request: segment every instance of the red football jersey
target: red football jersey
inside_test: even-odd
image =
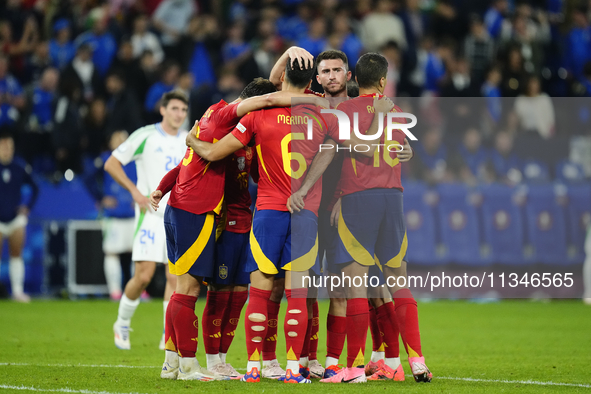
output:
[[[392,141],[386,141],[386,119],[384,119],[384,129],[379,144],[385,145],[377,147],[372,157],[366,157],[356,153],[345,152],[340,182],[339,186],[343,195],[374,188],[398,188],[402,191],[400,165],[396,151],[400,147],[391,146],[391,152],[386,148],[394,144],[403,145],[405,134],[400,130],[396,129],[392,131]],[[354,113],[359,113],[358,130],[364,132],[368,130],[374,118],[373,106],[374,94],[360,96],[337,105],[337,109],[347,114],[353,127]],[[406,123],[406,119],[400,118],[394,120],[399,123]],[[390,112],[402,112],[401,108],[395,107]],[[367,141],[367,145],[378,144],[376,141]]]
[[[274,108],[252,112],[242,118],[232,133],[236,138],[246,146],[254,136],[259,176],[256,206],[258,210],[268,210],[287,211],[286,203],[292,192],[299,190],[312,161],[319,150],[326,137],[338,133],[338,125],[334,116],[322,118],[319,108],[311,105],[299,105],[293,108]],[[305,200],[305,209],[312,211],[317,215],[321,197],[321,180],[310,189]],[[312,124],[309,130],[308,121]]]
[[[197,214],[202,214],[212,211],[219,215],[221,210],[224,196],[226,161],[208,162],[193,152],[193,148],[188,148],[181,164],[179,173],[168,203],[173,207]],[[208,142],[215,142],[221,139],[233,130],[240,118],[236,114],[238,103],[228,105],[223,99],[220,102],[209,107],[200,120],[197,131],[197,136],[200,140]]]
[[[252,202],[249,190],[249,176],[253,155],[253,149],[247,146],[237,151],[227,159],[225,191],[225,200],[227,207],[227,221],[225,230],[236,233],[246,233],[250,230],[252,222],[252,213],[250,207]]]

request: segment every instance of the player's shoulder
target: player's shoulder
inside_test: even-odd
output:
[[[129,139],[138,139],[143,137],[145,138],[153,134],[158,132],[157,124],[151,124],[139,128],[130,134]]]

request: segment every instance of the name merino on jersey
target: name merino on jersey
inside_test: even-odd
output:
[[[165,174],[176,166],[182,161],[186,148],[185,142],[188,131],[180,129],[177,135],[169,135],[163,129],[161,123],[157,123],[143,127],[137,130],[111,154],[120,161],[123,166],[135,160],[137,173],[137,188],[143,195],[148,196],[152,191],[156,189],[160,181]],[[164,196],[162,203],[166,204],[169,196]],[[160,216],[164,216],[164,210],[155,212]]]

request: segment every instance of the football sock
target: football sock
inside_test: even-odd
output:
[[[393,298],[394,298],[396,315],[403,343],[409,357],[421,357],[422,355],[418,319],[418,314],[417,303],[409,289],[401,289],[394,293]]]
[[[218,355],[222,336],[221,332],[222,320],[225,310],[227,307],[231,292],[227,291],[217,291],[209,290],[207,293],[207,299],[202,318],[203,339],[205,351],[207,355]],[[213,366],[208,363],[208,367]]]
[[[317,360],[317,352],[319,337],[318,338],[319,328],[319,320],[318,301],[315,301],[312,307],[313,309],[312,328],[310,333],[309,356],[309,360]]]
[[[262,357],[263,361],[268,360],[272,360],[276,359],[277,332],[278,330],[278,316],[280,307],[280,303],[274,302],[269,299],[266,303],[267,303],[268,322],[267,323],[268,327],[264,343],[263,342],[262,353],[263,351]]]
[[[399,357],[399,343],[398,339],[399,335],[399,329],[396,317],[395,307],[393,302],[387,302],[376,309],[377,321],[380,331],[383,335],[382,339],[384,344],[385,358],[395,358]]]
[[[220,342],[220,346],[219,350],[220,354],[226,354],[234,338],[238,323],[240,318],[241,312],[248,297],[248,291],[240,291],[238,292],[232,292],[230,298],[229,305],[225,310],[224,317],[222,321],[222,331],[221,329],[222,336]],[[221,361],[225,363],[225,359]]]
[[[250,290],[250,299],[246,308],[245,329],[248,360],[249,363],[247,369],[249,372],[256,362],[256,367],[260,369],[260,361],[263,344],[267,329],[267,302],[272,292],[251,287]]]
[[[20,295],[24,293],[25,270],[24,261],[21,257],[9,257],[9,274],[11,287],[13,295]]]
[[[104,260],[104,271],[105,277],[107,284],[108,290],[110,294],[118,292],[121,293],[122,276],[122,272],[121,267],[120,260],[118,255],[105,255]]]
[[[371,334],[372,340],[372,348],[373,352],[383,352],[384,348],[383,339],[378,324],[376,311],[373,306],[369,305],[369,326]]]
[[[176,336],[177,350],[181,358],[194,358],[197,351],[199,334],[198,329],[198,318],[195,314],[195,305],[197,297],[175,293],[171,298],[169,305],[171,312],[172,322]]]
[[[225,353],[219,353],[219,356],[222,363],[225,364],[226,362],[226,358],[227,354]]]
[[[220,354],[206,354],[206,357],[207,369],[211,370],[211,368],[218,364],[222,363],[221,359],[219,355]]]
[[[307,322],[307,326],[303,344],[301,352],[301,359],[305,357],[307,362],[309,358],[309,354],[311,339],[311,335],[313,319],[308,319]]]
[[[165,350],[177,353],[176,336],[174,328],[173,321],[172,307],[166,309],[165,318]],[[173,297],[175,294],[173,292]],[[172,301],[172,296],[171,299]]]
[[[169,303],[169,299],[168,301],[163,301],[163,304],[164,326],[166,326],[166,318],[167,308]]]
[[[267,367],[273,363],[274,362],[278,363],[278,360],[276,359],[271,359],[269,360],[263,360],[262,364],[264,369],[266,367]]]
[[[346,336],[347,317],[335,316],[328,313],[327,322],[327,337],[326,341],[327,345],[327,355],[326,366],[335,365],[337,364],[343,349]],[[337,360],[333,364],[332,359]]]
[[[364,356],[367,333],[368,321],[368,306],[366,298],[356,298],[347,300],[347,308],[346,317],[347,321],[346,325],[347,343],[347,367],[356,367],[364,365]]]
[[[399,357],[391,358],[386,357],[385,362],[386,365],[394,370],[396,370],[401,363]]]
[[[287,301],[287,310],[284,322],[284,329],[286,341],[288,368],[295,372],[296,370],[299,371],[299,361],[304,343],[308,326],[306,299],[307,289],[297,289],[285,290]],[[292,368],[297,364],[297,369]]]
[[[140,302],[140,296],[135,300],[130,300],[124,293],[121,298],[119,307],[118,311],[118,315],[117,324],[125,326],[129,326],[132,318],[136,309]]]

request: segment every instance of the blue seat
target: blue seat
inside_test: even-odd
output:
[[[545,184],[543,185],[532,185],[528,186],[527,202],[525,206],[528,241],[533,248],[533,254],[532,258],[534,262],[538,262],[556,265],[562,265],[567,264],[566,230],[565,215],[564,210],[557,202],[553,184]]]
[[[567,159],[560,161],[556,167],[556,179],[566,183],[580,183],[584,181],[585,177],[584,171],[581,165]]]
[[[487,259],[483,258],[480,253],[480,236],[478,214],[476,207],[468,201],[468,190],[466,186],[462,184],[442,184],[437,187],[439,195],[439,202],[437,210],[439,218],[440,233],[442,241],[446,248],[446,260],[456,263],[476,266],[488,263]]]
[[[404,182],[404,208],[408,245],[406,260],[412,264],[430,265],[434,265],[442,262],[436,253],[437,247],[436,222],[433,208],[425,202],[425,197],[429,190],[426,184],[419,182]]]
[[[496,263],[511,264],[522,264],[526,262],[524,258],[523,249],[525,243],[524,228],[521,209],[513,200],[516,189],[502,184],[491,184],[481,188],[483,196],[482,213],[484,236],[485,241],[490,250],[491,260]]]
[[[523,174],[525,182],[530,183],[544,183],[549,181],[550,177],[548,165],[542,162],[535,160],[529,160],[524,163],[523,170]]]
[[[98,214],[97,208],[95,202],[82,181],[80,177],[76,177],[70,182],[63,180],[58,184],[53,184],[45,180],[38,180],[39,192],[38,199],[31,213],[31,218],[35,220],[49,220],[96,219]]]
[[[585,258],[584,245],[587,229],[591,222],[591,184],[587,183],[586,184],[570,185],[567,190],[568,198],[569,202],[567,206],[567,215],[568,251],[569,262],[574,263],[582,263]]]

